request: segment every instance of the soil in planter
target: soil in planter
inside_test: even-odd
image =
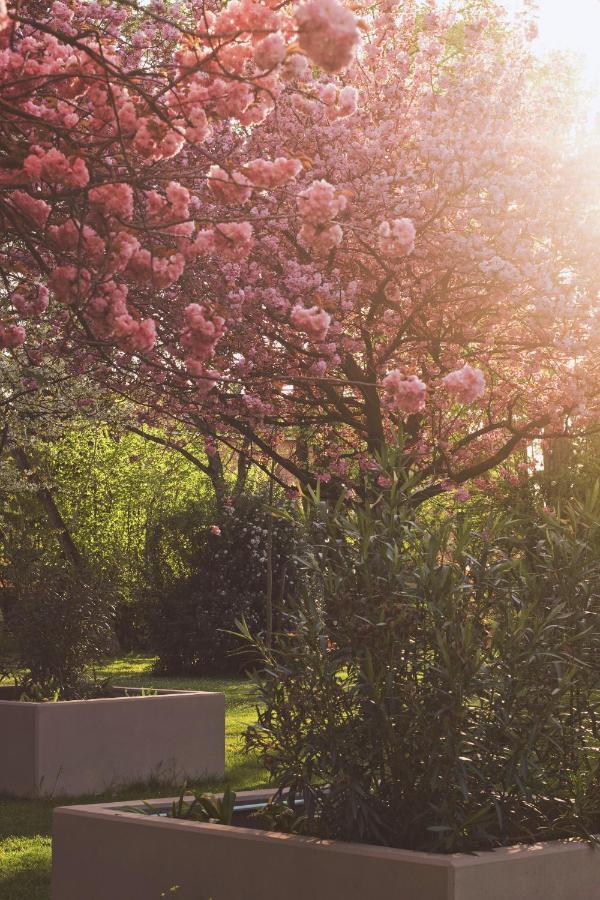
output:
[[[193,821],[210,821],[220,824],[269,831],[278,831],[284,833],[303,833],[298,826],[302,821],[304,806],[304,800],[298,799],[293,806],[283,802],[273,805],[268,801],[260,801],[242,800],[235,802],[231,819],[225,822],[217,818],[207,819],[191,814],[174,814],[173,805],[167,806],[122,807],[124,812],[130,812],[157,817]]]

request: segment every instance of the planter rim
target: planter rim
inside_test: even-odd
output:
[[[240,841],[281,842],[317,846],[324,852],[345,853],[367,857],[377,857],[415,863],[425,863],[450,869],[463,869],[487,864],[491,862],[534,855],[538,857],[551,854],[576,852],[586,847],[593,851],[600,848],[583,839],[567,839],[529,844],[520,844],[469,853],[440,854],[374,845],[348,842],[275,832],[243,826],[233,826],[151,816],[123,810],[125,806],[131,806],[143,801],[136,800],[58,807],[54,812],[63,815],[74,815],[111,820],[135,820],[140,827],[154,827],[181,830],[191,829],[215,835],[235,837]],[[261,790],[237,792],[238,799],[257,800],[268,799],[275,791]],[[145,802],[158,808],[169,804],[178,798],[156,798]]]
[[[99,697],[84,699],[45,701],[38,701],[8,700],[2,699],[2,686],[0,686],[0,707],[13,706],[39,708],[54,708],[58,706],[66,706],[71,707],[83,704],[98,703],[111,703],[135,700],[140,701],[155,700],[169,696],[190,697],[219,695],[225,697],[224,693],[220,691],[203,691],[176,689],[157,689],[150,694],[131,694],[123,696],[107,697]],[[133,686],[114,685],[113,690],[136,692],[150,689]]]

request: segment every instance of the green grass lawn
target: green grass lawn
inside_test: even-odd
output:
[[[129,786],[125,791],[106,794],[99,798],[90,797],[33,801],[0,799],[0,900],[50,900],[51,829],[52,810],[56,806],[86,802],[95,802],[99,799],[131,800],[146,796],[173,796],[181,785],[159,786],[155,785]],[[221,789],[228,782],[238,791],[266,785],[266,774],[257,761],[244,755],[242,751],[242,735],[245,725],[255,720],[255,706],[252,685],[242,679],[228,678],[170,678],[154,675],[151,671],[153,659],[145,656],[128,656],[113,661],[96,674],[101,678],[110,677],[114,684],[142,686],[149,688],[195,689],[224,692],[226,696],[226,779],[221,782],[202,783],[202,787],[211,790]]]

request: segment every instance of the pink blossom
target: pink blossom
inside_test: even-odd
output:
[[[380,464],[374,459],[370,457],[361,456],[359,462],[360,468],[362,472],[376,472],[380,470]]]
[[[249,222],[231,222],[227,223],[221,223],[216,226],[214,230],[214,241],[215,251],[221,254],[224,259],[237,260],[244,259],[251,252],[253,240],[253,229]]]
[[[354,114],[358,108],[358,100],[359,94],[355,87],[347,85],[340,91],[335,103],[328,113],[329,117],[333,119],[345,118]]]
[[[201,360],[189,357],[184,360],[184,363],[187,371],[191,376],[195,377],[199,377],[203,376],[205,372],[205,368],[204,364]]]
[[[293,180],[303,168],[300,160],[278,157],[273,161],[262,159],[256,159],[251,161],[244,166],[243,173],[254,186],[267,189],[281,186]]]
[[[320,101],[327,106],[333,106],[336,101],[338,92],[335,83],[329,82],[320,87],[318,92]]]
[[[156,323],[151,319],[146,319],[140,322],[136,321],[135,327],[129,335],[125,344],[125,348],[130,352],[148,352],[154,347],[156,340]]]
[[[306,72],[308,66],[308,62],[305,56],[297,53],[286,58],[285,67],[285,75],[290,79],[301,78]]]
[[[196,390],[200,399],[204,399],[214,388],[219,378],[219,373],[213,369],[207,369],[203,367],[202,370],[194,373],[196,378]]]
[[[72,219],[68,219],[61,225],[48,227],[48,233],[57,246],[64,250],[77,250],[79,246],[89,260],[98,261],[103,257],[105,249],[105,242],[94,229],[86,225],[82,227],[80,223]]]
[[[312,364],[310,368],[310,373],[318,377],[322,377],[326,373],[328,366],[327,361],[323,359],[319,359]]]
[[[135,107],[132,102],[126,102],[119,108],[118,115],[118,120],[119,126],[122,132],[128,135],[134,134],[136,132],[138,123]]]
[[[192,375],[201,375],[204,371],[201,365],[213,355],[216,343],[221,338],[225,331],[225,320],[220,316],[208,316],[204,307],[196,303],[190,303],[184,311],[185,327],[181,337],[182,346],[189,352],[189,356],[185,363],[188,370]]]
[[[89,182],[89,173],[86,165],[83,159],[77,158],[72,163],[70,172],[64,183],[71,187],[85,187]]]
[[[94,188],[89,191],[89,196],[90,204],[102,212],[107,215],[114,215],[123,220],[130,220],[133,216],[133,191],[130,185],[125,183],[110,183]]]
[[[305,223],[301,228],[298,236],[301,244],[314,252],[317,256],[322,256],[327,254],[336,247],[339,246],[343,238],[343,230],[339,224],[335,223],[326,227],[317,227],[309,223]]]
[[[192,144],[202,144],[210,137],[212,130],[205,112],[203,108],[195,108],[190,112],[189,117],[192,125],[185,128],[185,137],[188,142]]]
[[[212,165],[209,170],[208,175],[208,185],[212,193],[217,199],[222,200],[227,203],[243,203],[251,196],[252,190],[247,178],[242,173],[234,172],[231,176],[218,165]]]
[[[185,267],[185,259],[182,253],[175,253],[167,257],[155,257],[146,248],[141,248],[134,252],[127,266],[127,273],[140,283],[151,283],[159,289],[163,289],[175,283],[180,277]]]
[[[275,454],[305,421],[314,422],[315,455],[287,441],[285,456],[315,479],[334,457],[349,482],[356,479],[374,423],[358,392],[359,370],[406,365],[406,374],[390,373],[382,386],[377,430],[392,440],[398,416],[426,408],[426,378],[437,386],[430,409],[411,426],[411,465],[424,471],[434,491],[447,479],[450,498],[471,468],[489,469],[512,434],[506,410],[519,409],[519,430],[538,437],[538,423],[552,416],[549,432],[568,420],[578,429],[584,402],[591,418],[600,412],[593,387],[600,323],[594,291],[598,278],[588,142],[565,104],[561,73],[553,80],[535,79],[522,23],[500,30],[466,5],[385,1],[372,7],[343,0],[233,0],[215,4],[154,0],[148,5],[60,0],[31,5],[10,5],[17,27],[0,35],[0,81],[10,135],[0,167],[3,196],[1,269],[8,273],[2,335],[10,323],[27,328],[28,362],[53,358],[143,402],[148,423],[166,410],[182,420],[201,421],[242,449],[242,432],[255,430],[265,452]],[[480,417],[457,401],[480,397],[482,374],[468,379],[455,355],[471,347],[483,372],[489,359],[502,374],[490,398],[491,432],[481,433]],[[357,48],[359,6],[368,17],[369,40],[347,79],[329,78],[324,71],[349,61]],[[144,354],[155,338],[159,322],[161,346],[153,357],[128,366],[123,354]],[[467,37],[448,63],[448,32],[455,24]],[[342,429],[334,395],[321,389],[327,375],[347,408]],[[371,478],[385,484],[386,473],[370,459]],[[49,288],[53,303],[42,323],[28,320],[47,306]],[[235,211],[248,200],[247,222]],[[282,427],[261,427],[269,419]]]
[[[298,194],[298,208],[300,216],[307,222],[314,225],[320,225],[324,224],[346,208],[347,204],[347,198],[344,194],[338,193],[332,185],[323,179],[314,182],[306,189]]]
[[[414,248],[414,244],[416,233],[413,222],[407,218],[402,218],[391,221],[393,222],[384,221],[380,224],[378,232],[379,236],[379,247],[382,253],[389,257],[397,257],[404,256],[411,253]]]
[[[74,16],[74,12],[67,7],[67,5],[59,0],[55,0],[51,8],[53,17],[62,22],[70,22]]]
[[[116,336],[120,338],[126,338],[134,331],[135,322],[128,312],[126,302],[128,290],[127,286],[116,282],[111,278],[96,287],[93,294],[86,307],[86,318],[93,327],[94,333],[101,338],[106,339]]]
[[[325,311],[317,306],[306,308],[298,304],[291,309],[290,320],[293,326],[298,330],[304,331],[308,335],[311,340],[319,342],[325,340],[328,332],[331,320],[331,316]]]
[[[218,116],[224,118],[234,117],[241,120],[244,113],[252,103],[253,96],[252,91],[248,85],[242,81],[236,82],[226,81],[222,79],[216,79],[213,84],[211,92],[213,96],[214,109]]]
[[[384,392],[384,403],[389,409],[396,410],[409,414],[420,412],[425,408],[426,384],[415,375],[406,375],[398,370],[392,370],[382,381]]]
[[[343,235],[342,227],[337,223],[332,223],[331,219],[347,207],[347,198],[345,194],[338,193],[332,185],[323,179],[312,183],[310,187],[300,193],[297,200],[299,213],[303,220],[303,225],[299,234],[300,242],[305,246],[319,255],[325,255],[341,243]]]
[[[331,461],[329,468],[332,473],[342,477],[347,475],[349,467],[349,461],[344,458],[341,459],[339,458]]]
[[[91,280],[90,272],[84,268],[80,268],[70,265],[55,267],[50,274],[49,285],[59,300],[68,305],[86,296],[88,292]]]
[[[172,181],[168,183],[165,193],[171,207],[171,213],[175,219],[187,219],[189,215],[190,194],[189,190],[177,182]]]
[[[269,70],[277,66],[284,60],[286,53],[286,45],[282,36],[278,31],[269,35],[262,40],[254,47],[253,56],[256,63],[259,68],[265,70]]]
[[[22,316],[38,316],[42,314],[48,306],[49,291],[44,285],[35,285],[28,289],[21,289],[15,292],[11,298],[13,305]]]
[[[481,370],[472,368],[469,364],[465,364],[461,369],[452,371],[441,380],[447,390],[463,403],[470,404],[485,394],[485,377]]]
[[[23,345],[26,335],[25,329],[21,326],[17,325],[7,325],[5,326],[0,324],[0,349],[14,349]]]
[[[212,524],[209,529],[212,534],[218,537],[221,536],[221,530],[219,526],[215,524]]]
[[[139,154],[148,161],[156,161],[173,157],[181,150],[185,142],[185,135],[178,129],[172,128],[164,124],[159,125],[156,120],[150,117],[141,117],[138,121],[138,127],[133,141],[133,145]]]
[[[37,147],[37,152],[26,157],[23,163],[23,170],[31,180],[44,180],[51,184],[63,184],[73,187],[85,187],[89,181],[89,172],[83,159],[77,158],[71,163],[63,153],[56,148],[51,148],[46,152]]]
[[[213,253],[215,249],[216,243],[215,231],[211,228],[207,229],[202,229],[198,231],[195,238],[187,252],[188,257],[192,258],[199,254],[204,254]]]
[[[296,19],[299,29],[299,45],[315,63],[328,72],[335,72],[346,67],[352,62],[359,39],[358,20],[350,10],[337,0],[309,0],[296,10]]]
[[[40,228],[44,227],[50,214],[50,206],[44,201],[40,199],[36,199],[32,197],[24,191],[18,190],[10,193],[10,198],[13,206],[35,225]]]
[[[109,264],[111,271],[117,272],[124,271],[132,257],[140,248],[139,240],[132,235],[124,231],[119,231],[113,236],[113,240],[109,255]]]

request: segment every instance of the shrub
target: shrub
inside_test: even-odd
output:
[[[110,589],[87,571],[78,571],[65,566],[52,569],[41,568],[31,570],[9,591],[5,591],[4,604],[8,628],[14,639],[15,659],[21,680],[28,691],[49,696],[57,693],[64,699],[86,696],[90,691],[90,669],[110,650],[113,637],[112,625],[114,604]]]
[[[187,617],[186,608],[187,594],[178,597],[178,591],[186,585],[205,547],[207,525],[215,518],[214,503],[204,494],[202,497],[148,523],[144,543],[144,569],[139,574],[135,588],[130,588],[129,593],[117,606],[115,617],[115,629],[120,648],[127,652],[153,652],[163,649],[169,642],[161,621],[164,615],[173,621],[175,628],[180,621],[183,628]]]
[[[589,835],[600,830],[600,759],[598,724],[600,673],[600,563],[596,551],[600,534],[600,504],[598,487],[586,502],[534,522],[490,518],[482,529],[468,513],[415,514],[398,482],[371,503],[341,502],[331,511],[318,502],[306,505],[316,543],[304,563],[322,584],[321,602],[303,599],[270,649],[260,640],[253,643],[263,659],[257,677],[264,702],[256,726],[247,731],[247,747],[258,751],[279,788],[304,797],[309,832],[327,837],[433,851],[466,851],[525,841]]]
[[[156,596],[152,625],[153,641],[159,656],[158,669],[169,674],[195,673],[210,674],[237,673],[246,667],[248,659],[236,654],[240,642],[233,633],[237,620],[244,619],[255,633],[267,628],[267,589],[271,577],[273,606],[276,611],[296,594],[298,583],[298,565],[295,559],[301,529],[291,521],[271,515],[261,494],[239,497],[231,506],[225,506],[212,525],[204,524],[202,543],[198,542],[193,574],[176,582]],[[272,570],[269,577],[269,556]]]

